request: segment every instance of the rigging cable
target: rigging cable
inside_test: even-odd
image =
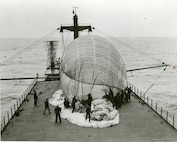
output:
[[[12,56],[5,60],[0,63],[0,67],[1,66],[5,63],[9,62],[10,61],[20,54],[24,52],[24,51],[37,44],[42,40],[49,36],[50,35],[51,35],[57,31],[58,30],[60,29],[58,27],[57,30],[55,30],[51,32],[45,36],[34,42],[28,46],[24,48]]]
[[[166,71],[167,65],[156,79],[149,87],[145,92],[142,97],[144,97],[147,93],[154,85],[161,76],[163,72],[164,73]]]
[[[155,61],[159,63],[160,61],[161,63],[163,62],[159,59],[157,59],[142,51],[141,51],[138,49],[120,40],[116,38],[111,36],[108,34],[101,31],[97,29],[94,29],[97,31],[101,33],[106,36],[110,37],[114,40],[113,43],[114,41],[122,43],[124,46],[125,44],[127,48],[128,47],[129,49],[129,47],[133,50],[148,57]]]
[[[60,56],[63,56],[63,54],[68,43],[68,41],[70,38],[71,33],[69,31],[67,35],[66,40],[64,40],[64,32],[62,32],[62,55]]]
[[[63,46],[62,47],[64,52],[65,48],[64,37],[64,33],[62,31],[62,44]]]
[[[142,68],[138,68],[126,70],[126,72],[130,72],[142,70],[150,69],[155,68],[164,67],[165,66],[166,67],[170,65],[162,63],[162,65],[155,65],[157,66],[153,65],[155,66],[143,67],[144,68],[140,67]]]

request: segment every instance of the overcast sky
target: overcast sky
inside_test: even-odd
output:
[[[79,23],[88,23],[92,24],[92,26],[113,36],[177,36],[177,0],[0,0],[0,37],[4,37],[8,38],[13,37],[42,37],[52,31],[58,27],[62,24],[68,24],[72,23],[72,10],[74,6],[78,6],[77,12],[79,19]]]

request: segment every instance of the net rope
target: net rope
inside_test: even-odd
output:
[[[124,88],[124,85],[126,81],[126,74],[125,65],[120,55],[114,47],[115,46],[111,45],[109,41],[97,36],[89,35],[75,39],[73,42],[72,41],[66,49],[62,57],[61,66],[62,71],[70,78],[76,81],[88,84],[102,85],[107,86],[111,86],[115,88]]]

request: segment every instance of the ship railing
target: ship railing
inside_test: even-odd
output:
[[[153,139],[152,142],[177,142],[177,139],[175,138],[176,139],[172,138],[169,138],[165,139]]]
[[[11,122],[11,120],[14,115],[18,115],[19,112],[17,111],[20,111],[19,108],[24,101],[27,101],[26,97],[28,96],[31,90],[35,85],[36,83],[39,79],[37,78],[35,78],[25,90],[18,99],[17,98],[15,102],[11,107],[5,114],[1,119],[1,131],[3,131],[7,125],[7,124]]]
[[[148,96],[144,95],[143,91],[142,91],[132,84],[130,83],[128,83],[128,87],[132,87],[131,88],[134,94],[146,104],[160,116],[175,129],[177,130],[177,117],[175,117],[175,114],[173,114],[168,111],[162,107],[159,103]]]

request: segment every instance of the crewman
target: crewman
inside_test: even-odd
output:
[[[87,104],[86,111],[86,119],[85,117],[86,121],[88,117],[89,118],[89,122],[90,122],[91,116],[90,112],[91,114],[91,107],[88,105]]]
[[[64,104],[65,108],[69,108],[69,102],[65,97],[64,99]]]
[[[45,108],[43,113],[45,116],[45,112],[47,109],[50,115],[50,110],[49,106],[48,97],[46,97],[46,100],[44,102]]]
[[[77,102],[76,97],[75,95],[72,100],[72,105],[71,103],[72,106],[72,110],[73,108],[72,113],[73,113],[75,109],[75,103]]]
[[[125,99],[124,94],[125,94],[123,89],[122,91],[121,89],[121,95],[120,93],[121,97],[120,95],[121,104],[124,104],[124,97]]]
[[[128,101],[129,103],[131,99],[131,95],[132,91],[131,88],[132,87],[128,88]]]
[[[117,110],[119,109],[117,108],[121,108],[121,97],[119,91],[116,96],[114,98],[115,105]]]
[[[90,108],[91,108],[92,97],[90,92],[88,95],[88,97],[87,102]]]
[[[56,106],[54,113],[55,111],[56,118],[55,122],[57,123],[58,117],[61,124],[61,119],[60,112],[61,114],[61,109],[57,104],[57,108]]]
[[[109,88],[110,92],[109,90],[109,95],[111,103],[113,104],[113,109],[115,104],[114,102],[114,99],[113,92],[111,88]]]
[[[38,98],[37,94],[35,90],[33,90],[34,100],[34,107],[38,106],[37,105]]]
[[[128,103],[128,91],[126,87],[125,92],[125,103]]]

